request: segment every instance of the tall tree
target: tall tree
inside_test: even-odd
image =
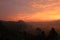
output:
[[[56,32],[54,28],[52,28],[51,31],[50,31],[47,39],[50,40],[57,40],[58,33]]]

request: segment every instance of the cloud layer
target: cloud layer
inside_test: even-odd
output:
[[[45,20],[49,20],[47,19],[52,20],[59,20],[60,18],[60,10],[59,12],[60,8],[60,0],[0,0],[0,19],[3,20],[23,20],[32,21],[37,20],[35,21]]]

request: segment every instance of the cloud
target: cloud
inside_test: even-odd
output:
[[[60,1],[58,0],[47,0],[43,1],[45,0],[41,1],[43,0],[36,2],[33,1],[32,4],[33,2],[32,7],[34,8],[38,8],[42,10],[42,11],[53,10],[54,8],[54,11],[56,7],[60,7]],[[36,0],[36,1],[37,1],[38,0]],[[43,3],[40,3],[41,2]]]
[[[51,16],[49,16],[49,15],[53,15],[54,16],[54,15],[60,15],[60,11],[59,11],[60,10],[60,0],[0,0],[0,19],[3,19],[3,20],[10,20],[11,19],[11,20],[16,20],[16,17],[18,21],[20,19],[30,20],[31,19],[32,20],[31,17],[32,15],[35,16],[38,15],[37,13],[39,13],[39,15],[41,15],[41,14],[43,15],[46,14],[45,16],[49,17],[48,16],[51,17]],[[46,19],[43,17],[43,19]],[[40,16],[41,18],[42,16]],[[34,17],[32,17],[33,19]],[[50,14],[48,15],[48,14]],[[36,14],[36,15],[35,14]],[[56,16],[57,17],[57,16]],[[38,18],[38,17],[37,17]],[[35,19],[36,19],[36,18]]]

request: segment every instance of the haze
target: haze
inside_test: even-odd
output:
[[[0,0],[0,20],[4,20],[15,21],[19,20],[32,21],[47,21],[60,20],[60,0]]]

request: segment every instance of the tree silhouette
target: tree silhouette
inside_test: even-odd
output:
[[[53,27],[49,33],[47,40],[57,40],[58,33],[56,32],[54,28]]]
[[[22,20],[19,20],[18,23],[18,29],[17,30],[23,31],[24,29],[24,32],[27,27],[26,23]]]
[[[41,40],[46,40],[46,36],[44,31],[42,31],[41,34]]]
[[[0,30],[1,36],[0,40],[3,40],[4,35],[4,31],[3,33],[5,27],[3,25],[1,20],[0,23]]]
[[[41,34],[42,30],[39,28],[37,28],[36,31],[37,31],[37,35],[35,37],[36,39],[34,40],[43,40],[41,38]]]
[[[18,23],[17,32],[17,40],[25,40],[26,38],[26,30],[25,30],[27,26],[25,22],[22,20],[20,20],[16,23]]]
[[[40,28],[36,28],[36,30],[35,29],[34,30],[32,30],[33,28],[30,28],[30,30],[29,31],[26,31],[27,27],[30,27],[30,26],[28,26],[28,24],[26,24],[26,22],[24,22],[23,20],[19,20],[18,22],[14,22],[13,21],[11,22],[9,21],[8,24],[12,25],[12,26],[15,25],[15,23],[17,28],[15,29],[12,28],[12,29],[7,28],[10,26],[8,25],[8,27],[7,27],[7,25],[5,27],[3,23],[5,23],[5,21],[0,21],[0,40],[58,40],[57,37],[60,38],[60,36],[58,36],[58,33],[55,31],[55,29],[53,28],[50,31],[48,37],[46,37],[46,35],[45,35],[45,31],[41,30]],[[7,23],[6,23],[7,24]],[[10,23],[11,23],[11,24]],[[17,30],[16,30],[17,29]]]
[[[1,32],[4,28],[3,23],[2,25],[2,21],[0,21],[0,30]]]

